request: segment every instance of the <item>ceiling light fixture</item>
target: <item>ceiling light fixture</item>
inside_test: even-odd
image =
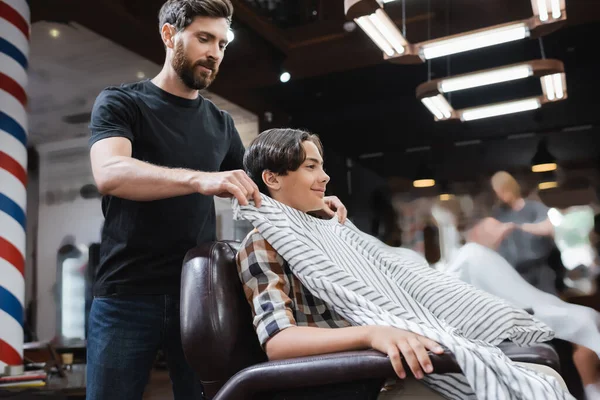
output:
[[[445,93],[474,88],[476,87],[500,83],[520,79],[526,78],[532,75],[532,69],[530,65],[518,65],[514,66],[495,69],[493,70],[480,72],[458,77],[445,79],[440,82],[439,85],[440,92]]]
[[[540,176],[538,187],[539,190],[544,190],[556,188],[559,186],[557,174],[556,174],[555,170],[551,172],[546,172],[539,174]],[[549,214],[550,217],[550,211],[548,214]]]
[[[548,144],[546,138],[544,138],[539,141],[536,152],[533,157],[531,162],[531,166],[532,172],[539,173],[545,173],[557,170],[556,158],[550,152],[548,148]]]
[[[466,121],[471,121],[479,119],[492,117],[521,112],[533,110],[540,108],[541,104],[540,100],[536,97],[534,97],[525,99],[505,102],[489,105],[465,109],[461,111],[461,120]]]
[[[418,179],[413,181],[413,186],[416,188],[424,188],[431,187],[435,186],[435,180],[433,179]]]
[[[57,38],[59,37],[61,33],[60,30],[56,29],[57,28],[53,28],[49,30],[49,35],[53,38]]]
[[[562,100],[565,96],[566,78],[565,73],[555,73],[555,74],[543,76],[541,80],[541,84],[543,92],[547,99],[550,101]]]
[[[413,187],[418,188],[424,188],[431,187],[435,186],[435,180],[433,176],[433,173],[429,167],[423,162],[419,167],[413,182]]]
[[[548,182],[540,182],[538,185],[538,189],[541,190],[545,190],[549,189],[556,188],[558,187],[558,183],[554,181],[550,181]]]
[[[469,121],[537,109],[546,103],[566,99],[567,95],[566,88],[566,81],[563,62],[556,60],[548,59],[530,61],[451,77],[428,81],[418,86],[416,92],[417,97],[428,109],[434,116],[436,121],[452,119],[459,119],[463,121]],[[528,98],[474,107],[458,110],[454,110],[442,94],[464,90],[526,78],[532,76],[539,77],[542,88],[542,95]]]
[[[286,72],[281,73],[280,77],[280,81],[283,83],[287,83],[291,78],[291,74],[289,72],[285,71]]]
[[[496,45],[512,41],[524,39],[530,35],[529,29],[525,23],[521,22],[519,23],[487,28],[480,30],[453,36],[446,39],[429,41],[420,45],[422,56],[425,60],[437,58],[445,56]]]
[[[382,8],[378,8],[374,13],[354,19],[358,25],[388,57],[395,57],[401,55],[405,52],[406,41],[394,23]]]
[[[450,186],[448,181],[446,179],[442,179],[439,183],[440,189],[440,193],[439,197],[440,201],[447,201],[451,200],[454,196],[451,191],[449,186]]]
[[[227,38],[228,44],[229,44],[234,41],[235,37],[233,30],[229,29],[227,33]]]
[[[356,22],[361,28],[381,50],[384,54],[384,59],[403,64],[423,63],[427,60],[524,39],[528,37],[536,38],[547,34],[559,28],[566,19],[564,0],[531,0],[533,14],[530,18],[461,33],[414,44],[409,43],[402,34],[396,24],[392,21],[384,10],[383,5],[393,0],[344,0],[345,14],[347,18]]]
[[[554,20],[560,19],[564,13],[565,7],[565,0],[532,0],[532,8],[535,16],[537,16],[541,22],[546,23],[551,22]]]
[[[438,120],[449,119],[452,115],[452,108],[445,98],[440,94],[436,96],[421,98],[422,103],[435,115]]]

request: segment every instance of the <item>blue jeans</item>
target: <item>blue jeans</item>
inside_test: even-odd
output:
[[[141,400],[158,350],[162,349],[165,354],[175,400],[203,399],[202,386],[184,357],[180,335],[179,298],[174,296],[158,295],[120,295],[94,298],[90,311],[87,347],[87,400]]]

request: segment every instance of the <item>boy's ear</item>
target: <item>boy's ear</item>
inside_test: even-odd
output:
[[[280,184],[279,176],[271,171],[265,169],[262,173],[262,177],[263,181],[269,190],[271,190],[275,191],[279,190],[281,185]]]

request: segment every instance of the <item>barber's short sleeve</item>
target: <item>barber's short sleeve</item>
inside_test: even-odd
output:
[[[228,135],[230,142],[228,151],[220,167],[220,171],[227,171],[240,169],[244,169],[243,162],[245,149],[239,133],[236,128],[233,118],[227,113],[225,113]]]
[[[541,222],[547,219],[548,218],[548,214],[549,208],[541,202],[537,201],[529,201],[530,205],[532,210],[533,210],[535,218],[532,222],[535,223]]]
[[[284,271],[284,261],[281,257],[273,248],[257,231],[250,234],[244,242],[237,259],[239,277],[241,279],[246,297],[251,307],[254,317],[253,322],[260,344],[264,347],[267,341],[281,331],[289,327],[296,326],[296,322],[292,311],[291,288],[290,283]]]
[[[120,89],[116,88],[106,88],[97,97],[92,110],[89,127],[91,134],[89,141],[89,147],[100,140],[111,137],[123,137],[129,139],[133,144],[134,138],[134,127],[137,122],[138,109],[136,104],[130,96]]]

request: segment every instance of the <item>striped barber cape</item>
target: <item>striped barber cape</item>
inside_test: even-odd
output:
[[[377,239],[360,231],[349,221],[342,225],[335,217],[329,220],[318,219],[276,201],[266,196],[262,196],[262,207],[242,206],[234,199],[232,205],[235,219],[249,221],[288,263],[292,271],[312,294],[322,299],[353,325],[380,325],[397,327],[432,339],[454,353],[463,374],[429,374],[422,381],[448,399],[520,399],[525,400],[574,399],[554,378],[518,365],[505,356],[495,345],[508,338],[521,346],[547,341],[553,338],[553,333],[548,327],[525,312],[500,299],[479,290],[461,281],[430,268],[426,261],[414,251],[387,246]]]

